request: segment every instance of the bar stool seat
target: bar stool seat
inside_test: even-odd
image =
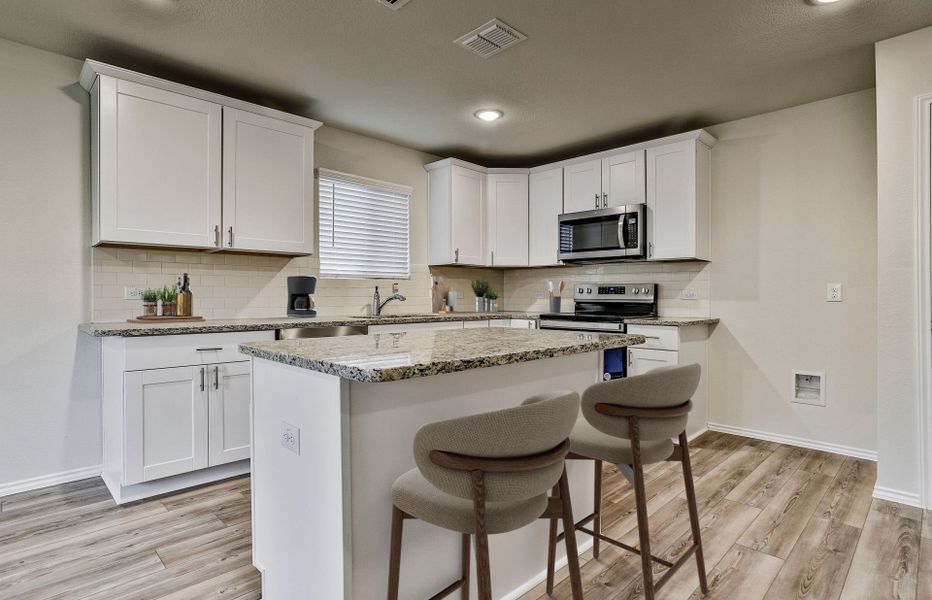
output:
[[[570,453],[611,463],[629,465],[633,463],[633,451],[631,441],[606,434],[594,428],[586,419],[581,417],[577,422],[570,437]],[[640,449],[643,462],[648,463],[662,462],[672,455],[674,448],[671,438],[657,441],[642,441]]]
[[[392,499],[394,506],[415,518],[446,529],[466,534],[476,534],[476,521],[474,500],[457,497],[439,490],[424,477],[418,469],[412,469],[399,477],[392,486]],[[485,527],[488,534],[502,533],[521,528],[539,519],[548,506],[547,494],[541,494],[530,498],[512,501],[486,502]]]

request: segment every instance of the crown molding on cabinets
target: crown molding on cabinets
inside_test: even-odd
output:
[[[86,58],[80,74],[79,84],[90,93],[95,81],[100,74],[161,89],[251,113],[266,116],[305,127],[315,130],[322,126],[322,122],[302,116],[292,114],[207,91],[129,70]]]
[[[429,172],[442,168],[453,166],[457,166],[481,173],[490,174],[528,174],[530,170],[526,168],[489,168],[452,157],[443,159],[424,165],[424,169]]]

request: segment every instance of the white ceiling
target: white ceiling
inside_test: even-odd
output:
[[[523,166],[791,106],[874,86],[873,42],[932,24],[932,0],[843,0],[835,5],[814,7],[801,0],[414,0],[397,12],[369,0],[0,0],[0,36],[81,59],[88,57],[309,116],[331,124],[438,154],[483,161],[487,164]],[[497,16],[530,39],[485,60],[451,43],[457,37]],[[494,124],[481,123],[471,115],[483,106],[503,109],[506,118]]]

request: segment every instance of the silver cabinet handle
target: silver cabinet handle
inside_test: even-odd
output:
[[[653,256],[653,246],[652,242],[649,242],[648,245],[648,258],[649,258]]]
[[[214,231],[215,243],[215,247],[221,247],[221,239],[220,226],[215,224]]]
[[[205,368],[201,366],[200,371],[200,389],[201,391],[205,391]]]
[[[233,228],[231,225],[228,230],[229,234],[229,247],[233,248],[234,244],[234,239]]]
[[[608,207],[608,197],[607,193],[603,193],[602,195],[603,203],[603,207]]]
[[[215,366],[214,373],[214,388],[215,390],[219,390],[219,366]]]
[[[634,360],[633,354],[629,351],[627,352],[628,356],[628,365],[629,367],[633,366],[633,358]]]
[[[491,266],[494,266],[494,251],[495,250],[491,251]]]
[[[660,340],[660,337],[658,336],[652,336],[644,335],[645,339],[649,339]]]
[[[454,252],[454,263],[459,263],[459,248],[456,248]]]
[[[597,193],[595,195],[595,207],[597,210],[600,206],[600,195],[601,194]]]
[[[197,347],[196,352],[203,352],[220,351],[224,349],[221,347],[205,347],[203,348],[198,348]]]

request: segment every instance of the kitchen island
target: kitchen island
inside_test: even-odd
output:
[[[469,329],[246,343],[239,350],[252,357],[252,438],[253,562],[263,574],[263,597],[271,600],[384,598],[386,593],[391,509],[390,487],[396,477],[414,467],[412,448],[415,432],[425,423],[514,406],[532,394],[561,389],[583,390],[599,379],[601,350],[644,343],[643,336],[584,334],[554,331],[499,329]],[[428,598],[459,577],[460,535],[414,521],[405,529],[400,598]],[[494,597],[515,598],[541,580],[546,566],[547,524],[543,520],[521,530],[490,537]],[[581,517],[592,504],[592,464],[568,465],[573,501]]]

